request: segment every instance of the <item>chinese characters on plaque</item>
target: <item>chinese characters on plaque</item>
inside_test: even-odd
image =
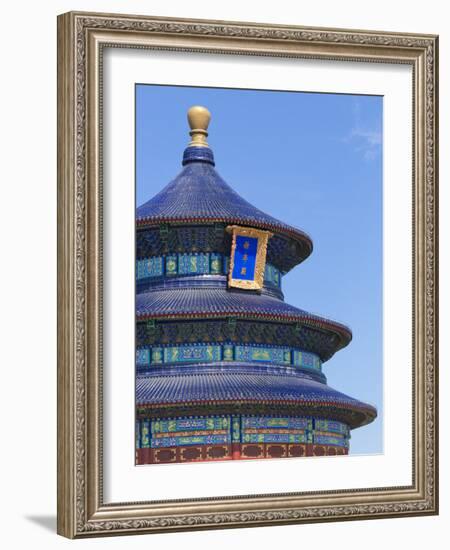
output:
[[[267,244],[271,233],[267,231],[233,225],[227,227],[227,231],[232,234],[232,241],[228,279],[228,283],[229,287],[251,290],[259,290],[263,287],[266,258]]]

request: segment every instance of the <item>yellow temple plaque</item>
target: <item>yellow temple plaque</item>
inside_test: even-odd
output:
[[[227,231],[232,234],[232,241],[228,279],[228,286],[248,290],[258,290],[262,289],[264,281],[264,276],[268,239],[273,235],[268,231],[234,225],[227,227]]]

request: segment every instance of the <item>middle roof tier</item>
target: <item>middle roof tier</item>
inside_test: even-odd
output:
[[[260,322],[290,324],[298,329],[320,334],[323,350],[317,350],[323,361],[327,360],[338,350],[346,346],[352,338],[351,330],[346,326],[333,320],[327,319],[300,309],[272,296],[234,289],[230,290],[225,287],[219,288],[171,288],[155,290],[141,293],[136,295],[136,319],[138,323],[150,320],[155,321],[186,321],[195,320],[199,322],[214,319],[225,319],[230,318]]]

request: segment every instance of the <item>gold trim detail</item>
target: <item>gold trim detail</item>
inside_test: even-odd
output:
[[[268,231],[234,225],[226,226],[226,231],[232,234],[232,243],[230,259],[230,263],[228,277],[228,286],[246,290],[261,290],[264,282],[264,274],[266,262],[266,257],[268,240],[273,234]],[[258,243],[255,261],[255,272],[253,280],[239,279],[233,277],[234,259],[236,247],[236,236],[246,236],[256,238]]]
[[[193,106],[188,111],[187,116],[189,125],[191,129],[190,133],[191,139],[189,146],[202,147],[210,148],[207,142],[208,131],[207,131],[210,121],[211,115],[207,108],[202,106]]]

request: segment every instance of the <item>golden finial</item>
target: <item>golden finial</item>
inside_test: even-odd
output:
[[[188,146],[203,147],[209,147],[206,139],[208,135],[207,129],[211,118],[210,112],[204,106],[193,106],[188,111],[188,121],[191,129],[190,134],[192,139]]]

